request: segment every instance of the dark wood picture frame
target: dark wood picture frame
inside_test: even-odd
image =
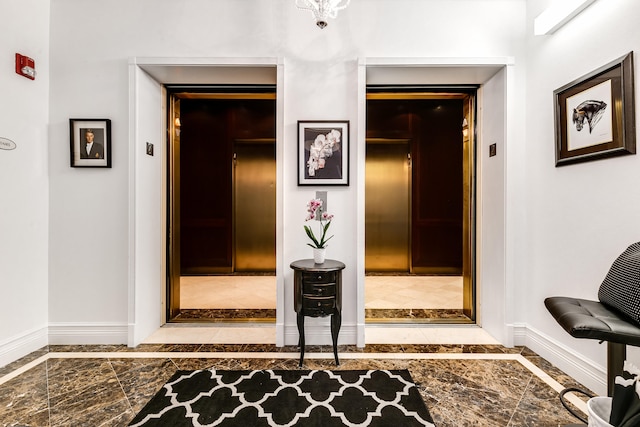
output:
[[[350,142],[349,121],[298,121],[298,186],[312,185],[349,186],[349,148]]]
[[[70,167],[100,168],[111,168],[112,164],[111,145],[111,119],[75,119],[73,118],[69,120],[70,126]],[[87,149],[86,143],[89,137],[92,141],[91,149]]]
[[[635,131],[635,116],[633,52],[630,53],[607,64],[554,91],[555,123],[556,167],[581,162],[636,153]]]

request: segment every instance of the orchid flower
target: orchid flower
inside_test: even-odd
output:
[[[318,240],[315,236],[310,226],[306,225],[303,227],[306,233],[313,243],[308,243],[306,244],[314,248],[325,248],[327,243],[333,236],[326,238],[326,234],[334,215],[322,211],[322,205],[323,201],[320,199],[311,199],[307,205],[307,216],[304,221],[315,220],[318,216],[321,225],[322,233],[321,238]]]

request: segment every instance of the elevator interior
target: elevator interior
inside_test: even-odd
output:
[[[180,301],[180,282],[186,277],[196,277],[230,275],[251,275],[272,276],[275,284],[275,231],[276,212],[275,205],[276,173],[275,150],[275,87],[254,87],[200,88],[169,88],[170,139],[168,161],[168,202],[169,242],[168,259],[169,281],[167,302],[168,318],[176,322],[184,311]],[[191,316],[190,321],[199,320]]]
[[[474,151],[473,146],[474,90],[442,92],[398,93],[369,88],[367,99],[367,115],[365,193],[365,267],[367,275],[436,277],[441,276],[460,277],[463,282],[462,295],[465,319],[473,321],[475,317],[473,277]],[[168,319],[175,321],[181,312],[180,295],[180,278],[228,275],[275,275],[275,91],[232,92],[180,90],[174,87],[169,95],[170,150],[168,157],[168,258],[169,282],[167,299]]]
[[[475,318],[473,267],[474,169],[473,133],[475,88],[458,88],[454,90],[405,88],[369,87],[367,94],[367,114],[365,192],[365,272],[367,277],[383,275],[388,276],[421,275],[426,278],[430,276],[455,276],[461,278],[461,315],[455,322],[473,322]],[[382,318],[367,311],[367,321],[403,320],[404,313],[386,314]],[[438,312],[434,310],[435,315],[428,315],[421,319],[415,319],[415,313],[411,313],[414,321],[429,322],[452,321],[438,317]]]

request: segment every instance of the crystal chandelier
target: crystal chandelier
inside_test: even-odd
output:
[[[327,20],[329,18],[336,18],[338,10],[339,11],[346,8],[349,4],[351,0],[295,0],[295,3],[298,8],[311,11],[316,21],[317,26],[322,29],[328,25]]]

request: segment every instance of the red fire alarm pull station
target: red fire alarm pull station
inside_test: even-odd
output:
[[[16,73],[34,81],[36,73],[35,68],[35,63],[33,59],[22,55],[16,52],[16,59],[15,63],[16,69]]]

